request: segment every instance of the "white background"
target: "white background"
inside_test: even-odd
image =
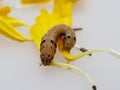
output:
[[[34,43],[27,42],[25,43],[19,43],[11,40],[1,35],[0,36],[0,90],[92,90],[83,76],[77,72],[70,70],[62,68],[52,67],[40,67],[39,65],[40,61],[39,54]],[[81,31],[76,32],[77,39],[77,43],[82,46],[89,49],[100,48],[112,48],[118,51],[120,51],[120,41],[119,43],[120,35],[120,1],[118,0],[83,0],[77,2],[73,10],[73,27],[81,27],[84,29]],[[87,56],[76,61],[71,63],[71,64],[75,65],[84,70],[88,73],[95,82],[97,86],[98,90],[120,90],[120,60],[116,58],[105,53],[96,53],[91,57]],[[27,8],[23,8],[15,9],[14,6],[19,5],[20,5],[18,1],[16,0],[4,0],[5,2],[1,4],[8,4],[12,6],[12,11],[10,15],[20,19],[26,22],[31,25],[35,22],[35,18],[40,12],[40,8],[43,7],[49,8],[51,9],[52,4],[48,4],[37,7]],[[64,62],[64,58],[58,53],[57,53],[54,60],[60,62],[60,61]],[[29,36],[29,30],[25,28],[19,28],[19,31],[24,34],[24,35]],[[80,52],[74,49],[73,48],[72,53],[80,53]]]

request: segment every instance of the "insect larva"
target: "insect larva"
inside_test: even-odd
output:
[[[50,29],[46,35],[44,37],[43,35],[42,41],[40,45],[41,45],[40,48],[40,52],[41,52],[40,56],[42,64],[46,66],[51,64],[52,61],[54,57],[56,50],[57,45],[55,44],[57,44],[57,40],[62,37],[63,39],[63,49],[66,50],[70,51],[70,50],[74,45],[76,41],[76,37],[74,31],[69,26],[62,24],[58,24],[60,25],[57,25]]]

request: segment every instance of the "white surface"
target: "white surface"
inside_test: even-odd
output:
[[[2,36],[0,36],[0,90],[92,90],[89,86],[87,82],[82,75],[74,71],[61,68],[49,67],[39,67],[39,61],[40,63],[39,55],[36,48],[34,43],[21,43],[15,42]],[[120,41],[119,43],[120,35],[120,1],[118,0],[83,0],[76,3],[76,4],[73,11],[73,27],[81,27],[85,30],[77,32],[76,31],[77,39],[77,43],[82,46],[89,49],[98,48],[112,48],[118,51],[120,51]],[[120,60],[109,55],[105,53],[97,53],[90,57],[88,56],[76,61],[71,63],[72,64],[77,66],[86,71],[96,83],[98,89],[96,90],[120,90]],[[35,16],[40,12],[39,8],[28,8],[24,9],[13,9],[11,14],[10,15],[18,18],[30,24],[33,24]],[[63,57],[58,53],[56,55],[55,61],[64,61]],[[24,28],[20,28],[20,30],[19,31],[28,36],[29,36],[29,34],[28,30]],[[11,0],[11,1],[7,0],[10,4],[14,5],[15,1]],[[80,52],[76,50],[72,50],[72,53],[78,53]],[[82,2],[82,7],[81,5]]]

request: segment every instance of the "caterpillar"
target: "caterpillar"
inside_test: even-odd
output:
[[[57,44],[57,40],[60,38],[62,38],[62,43],[64,51],[65,50],[71,51],[70,50],[74,45],[76,42],[76,38],[75,33],[72,28],[64,24],[58,24],[60,25],[56,25],[49,30],[43,37],[41,41],[40,48],[40,52],[41,52],[40,56],[42,64],[45,66],[50,65],[53,59],[56,52]]]

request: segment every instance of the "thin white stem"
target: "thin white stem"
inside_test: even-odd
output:
[[[51,65],[52,66],[62,67],[72,69],[78,71],[87,78],[92,88],[93,88],[93,85],[95,88],[95,83],[93,81],[87,73],[81,69],[75,66],[68,64],[60,63],[56,62],[52,62]]]
[[[85,52],[75,56],[71,56],[69,53],[69,55],[73,60],[73,58],[77,59],[87,55],[90,54],[97,52],[106,52],[111,55],[120,59],[120,52],[117,51],[112,49],[104,49],[100,48],[102,49],[97,49],[89,50]],[[80,49],[81,47],[80,46],[76,44],[75,47],[75,48]]]
[[[120,59],[120,52],[116,51],[112,49],[108,49],[108,53],[111,55]]]
[[[79,50],[80,50],[81,47],[77,44],[75,44],[74,47],[75,48]]]

